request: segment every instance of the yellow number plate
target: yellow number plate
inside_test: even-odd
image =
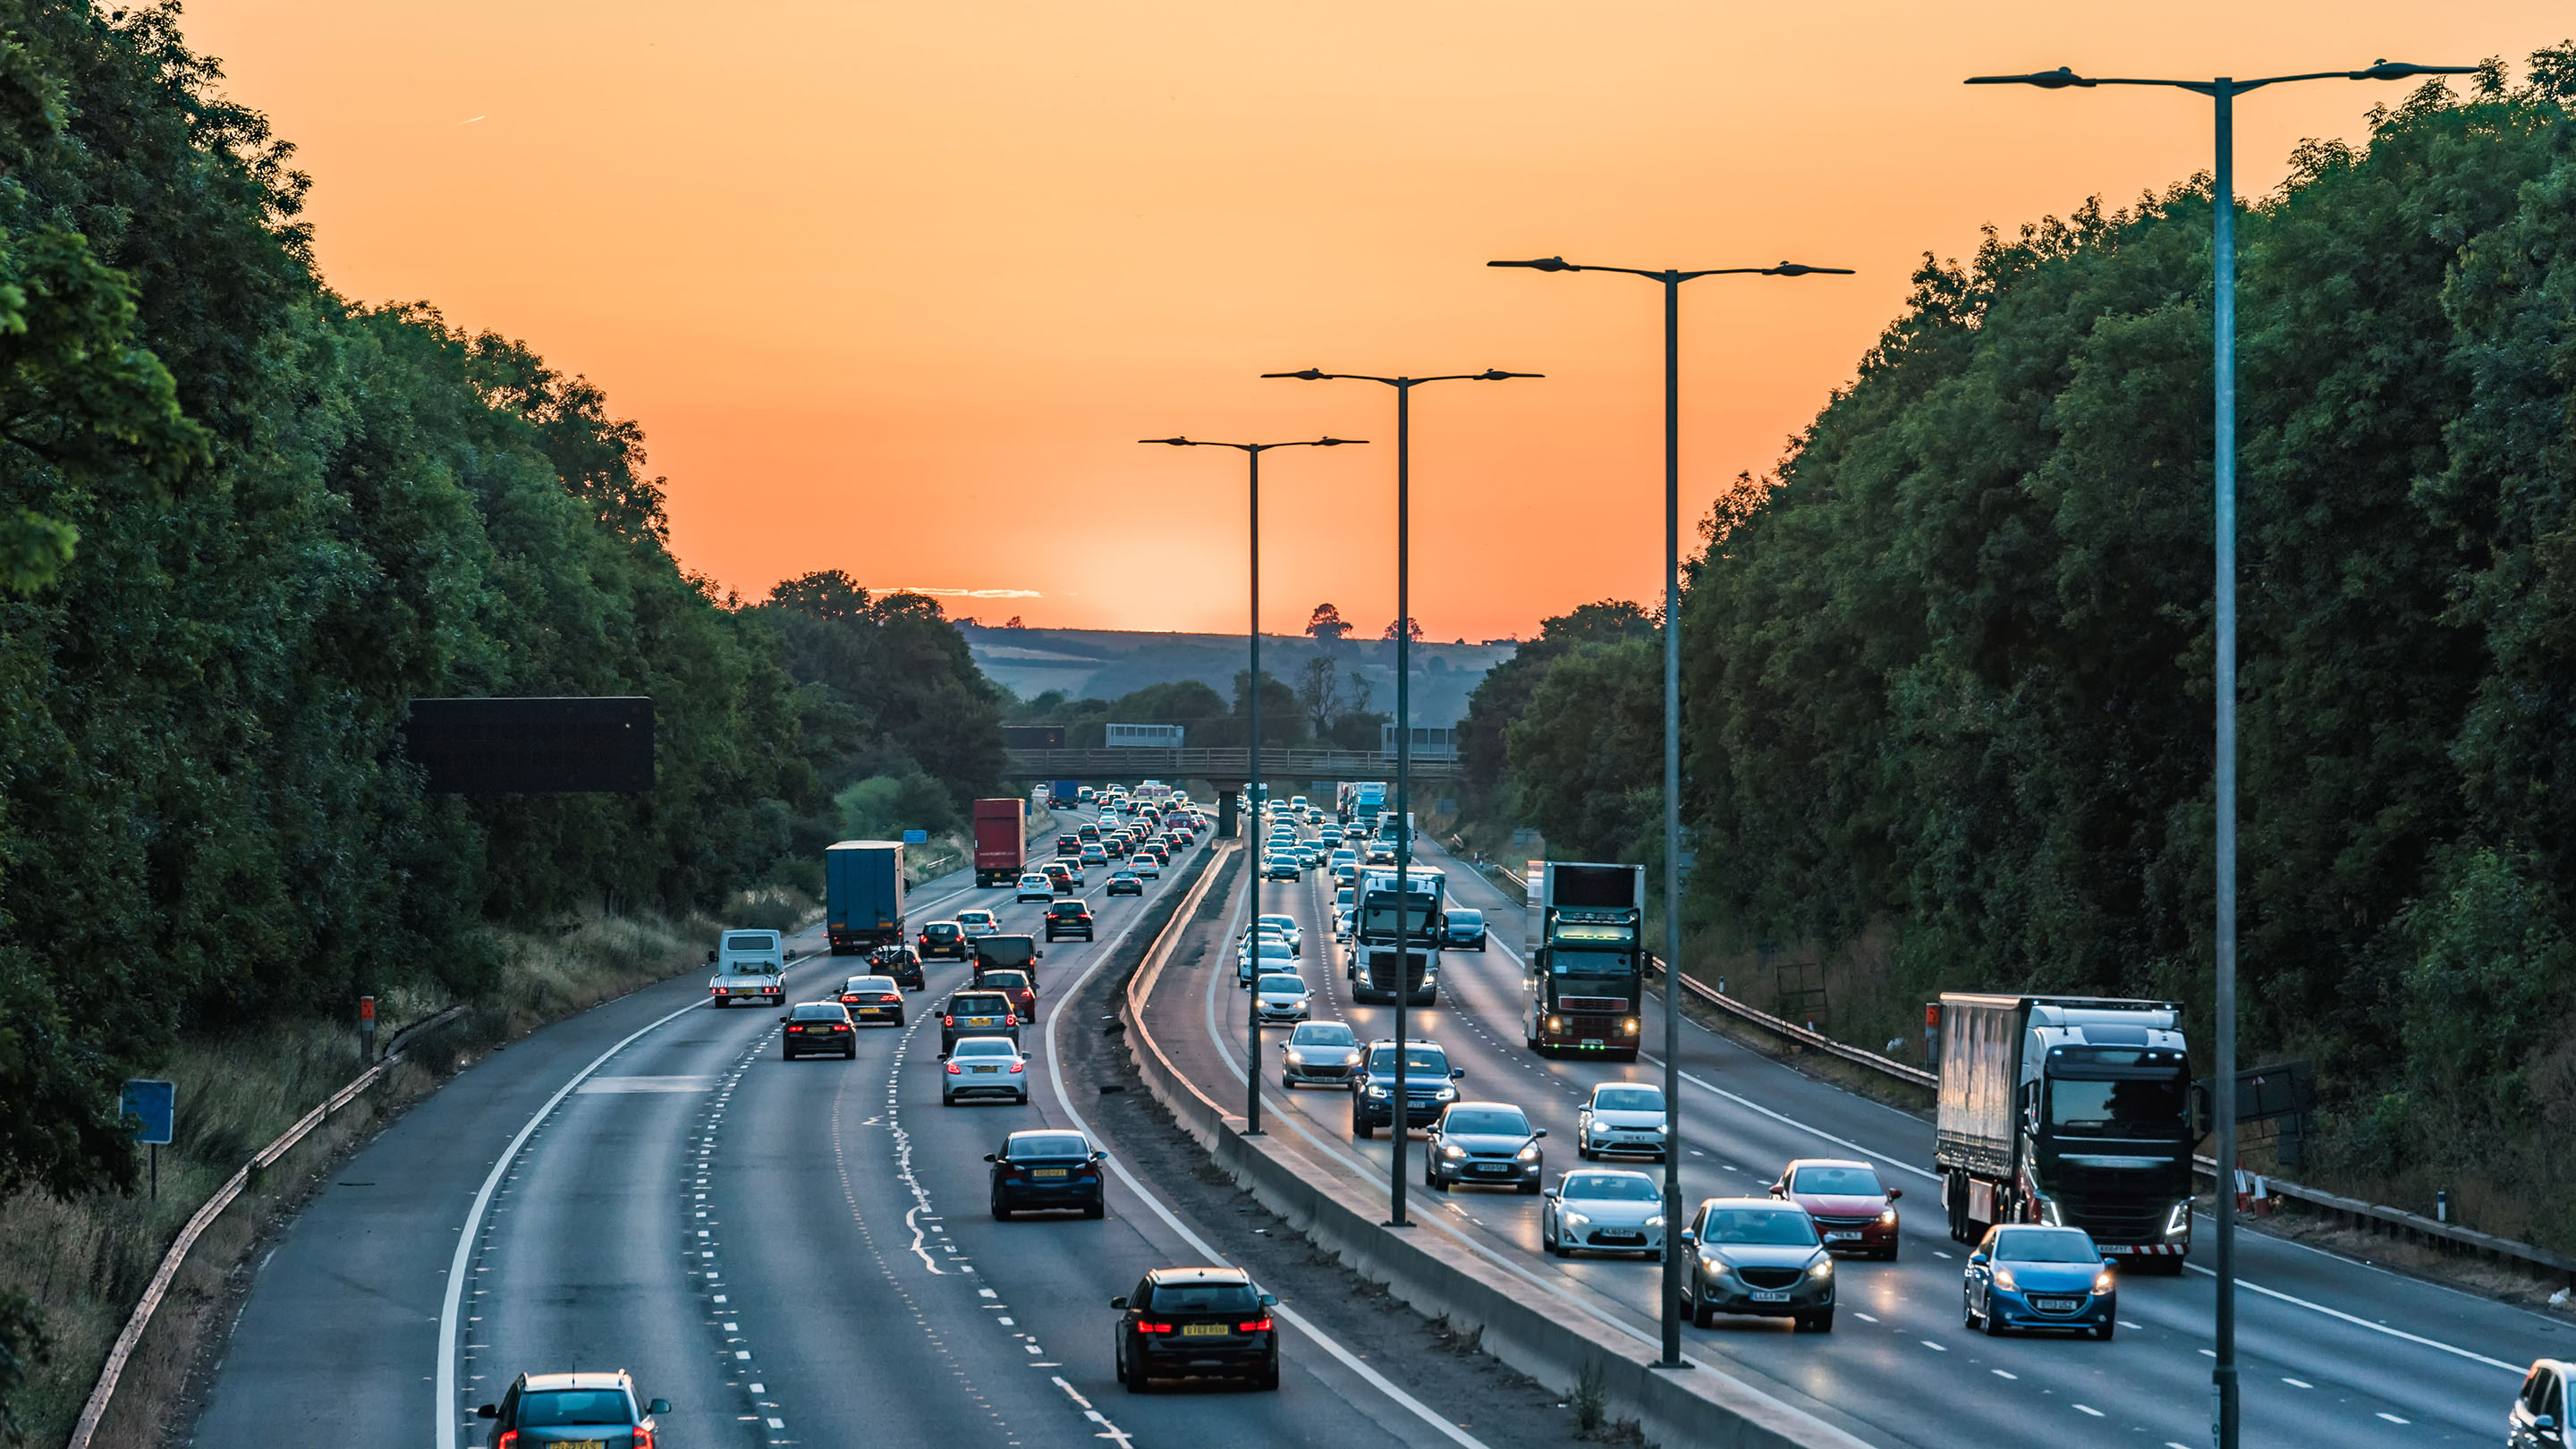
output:
[[[1227,1336],[1228,1330],[1224,1324],[1188,1324],[1182,1326],[1181,1335],[1187,1337]]]

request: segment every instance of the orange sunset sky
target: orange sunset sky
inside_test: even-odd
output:
[[[1241,455],[1136,446],[1141,436],[1373,438],[1374,447],[1273,453],[1265,470],[1264,627],[1292,631],[1326,598],[1373,635],[1393,613],[1393,395],[1370,384],[1258,381],[1261,371],[1544,371],[1544,381],[1428,387],[1415,395],[1413,612],[1437,639],[1511,635],[1586,599],[1655,591],[1661,544],[1658,290],[1639,279],[1488,271],[1487,258],[1544,255],[1633,266],[1841,265],[1858,277],[1707,279],[1685,291],[1684,503],[1694,517],[1726,477],[1768,468],[1900,307],[1920,254],[1966,255],[1979,230],[2167,186],[2210,164],[2209,105],[2174,91],[1963,88],[1966,74],[2041,69],[2199,77],[2523,56],[2576,30],[2565,1],[2234,0],[2230,3],[1413,3],[1046,3],[1033,0],[691,4],[646,0],[192,0],[186,31],[301,150],[327,279],[353,300],[429,300],[460,326],[501,330],[600,384],[647,432],[682,563],[752,596],[786,575],[838,566],[872,586],[1009,592],[950,600],[952,612],[1070,627],[1236,630],[1244,621]],[[2402,88],[2330,81],[2262,92],[2238,103],[2239,186],[2269,190],[2300,137],[2365,135],[2364,111]]]

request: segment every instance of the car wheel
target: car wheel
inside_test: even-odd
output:
[[[1541,1191],[1541,1182],[1534,1178],[1526,1180],[1519,1185],[1518,1190],[1519,1195],[1538,1195]]]
[[[1095,1200],[1084,1208],[1084,1218],[1091,1220],[1102,1220],[1105,1216],[1105,1200]]]
[[[1597,1153],[1589,1146],[1578,1140],[1577,1150],[1579,1159],[1588,1161],[1597,1159]]]
[[[1024,1089],[1018,1095],[1016,1100],[1018,1105],[1028,1105],[1030,1101],[1029,1093]]]
[[[1293,1091],[1295,1084],[1293,1079],[1283,1073],[1279,1083],[1282,1092]]]
[[[1262,1391],[1276,1392],[1281,1384],[1279,1364],[1274,1360],[1265,1367],[1256,1380],[1256,1388]]]
[[[1978,1317],[1967,1292],[1963,1289],[1962,1302],[1962,1319],[1964,1328],[1973,1329],[1978,1326]]]
[[[844,1050],[844,1060],[855,1061],[857,1055],[855,1041]]]
[[[1822,1313],[1798,1320],[1797,1325],[1798,1331],[1829,1334],[1832,1330],[1835,1315],[1831,1309]]]
[[[1372,1139],[1374,1132],[1373,1124],[1355,1113],[1352,1122],[1352,1131],[1355,1137],[1363,1140]]]
[[[1899,1259],[1899,1247],[1891,1244],[1877,1255],[1881,1261],[1894,1262]]]
[[[1123,1380],[1130,1394],[1144,1394],[1150,1392],[1150,1378],[1141,1365],[1133,1365],[1128,1368]]]
[[[1715,1322],[1715,1311],[1694,1296],[1690,1309],[1691,1320],[1695,1327],[1706,1328],[1713,1327]]]
[[[990,1214],[996,1221],[1009,1221],[1012,1216],[1012,1211],[997,1191],[992,1197],[990,1203]]]
[[[2002,1337],[2006,1329],[2001,1315],[1993,1311],[1990,1303],[1988,1307],[1981,1317],[1981,1329],[1988,1337]]]

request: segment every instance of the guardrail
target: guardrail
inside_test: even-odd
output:
[[[87,1449],[113,1397],[123,1370],[188,1255],[199,1238],[250,1185],[328,1118],[376,1083],[401,1058],[400,1045],[405,1038],[460,1017],[468,1008],[461,1004],[406,1027],[390,1041],[384,1059],[349,1082],[254,1155],[206,1200],[174,1239],[120,1333],[64,1449]]]

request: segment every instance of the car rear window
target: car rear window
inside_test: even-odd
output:
[[[635,1418],[631,1400],[621,1388],[538,1392],[522,1395],[516,1411],[516,1426],[597,1425],[633,1425]]]
[[[845,1010],[837,1003],[806,1003],[794,1007],[793,1018],[800,1020],[839,1020],[845,1017]]]
[[[928,925],[925,929],[925,934],[934,938],[944,938],[956,935],[961,929],[956,923],[940,922]]]
[[[1090,1150],[1087,1140],[1078,1133],[1029,1133],[1013,1137],[1007,1144],[1006,1155],[1012,1160],[1059,1157],[1088,1157]]]
[[[1027,988],[1031,984],[1025,972],[1016,970],[989,970],[982,973],[979,985],[995,990],[1014,991]]]
[[[1484,920],[1481,911],[1471,910],[1453,910],[1447,914],[1452,925],[1482,925]]]
[[[1006,1013],[1009,1009],[1007,999],[997,994],[981,993],[970,995],[961,994],[952,1000],[951,1013],[961,1015],[997,1015]]]
[[[957,1056],[973,1056],[992,1055],[997,1056],[1016,1055],[1016,1049],[1010,1041],[1001,1037],[970,1037],[959,1040],[951,1054]]]
[[[1159,1284],[1152,1292],[1152,1311],[1168,1313],[1248,1313],[1259,1306],[1254,1291],[1247,1283],[1199,1283],[1195,1284]]]
[[[848,979],[843,989],[846,993],[891,992],[898,990],[897,985],[891,977],[881,976],[857,976]]]
[[[1087,912],[1087,903],[1078,899],[1057,901],[1050,904],[1049,914],[1061,917],[1077,917]]]
[[[777,939],[774,935],[764,932],[730,934],[725,938],[724,949],[728,951],[757,951],[776,949]]]

